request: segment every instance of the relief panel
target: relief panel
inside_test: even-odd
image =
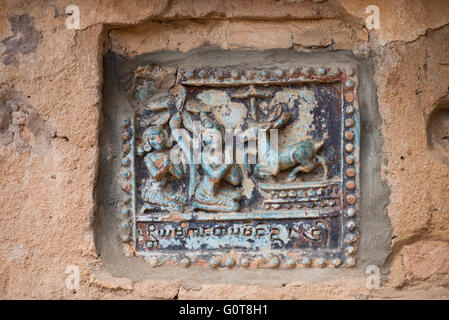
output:
[[[122,133],[121,186],[123,190],[123,212],[130,217],[124,224],[130,232],[122,241],[134,243],[137,254],[156,265],[180,263],[184,266],[293,268],[299,266],[354,266],[358,240],[360,123],[357,90],[357,72],[350,64],[328,66],[296,65],[274,65],[246,68],[229,67],[188,69],[149,65],[139,66],[129,84],[128,97],[135,110],[134,116],[123,119]],[[163,81],[174,82],[167,86]]]

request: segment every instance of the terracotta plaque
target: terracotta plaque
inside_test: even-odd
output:
[[[134,115],[123,120],[121,174],[125,210],[130,216],[131,234],[123,240],[133,242],[138,254],[154,264],[181,264],[185,266],[236,267],[250,268],[254,267],[291,268],[299,266],[354,266],[358,239],[360,121],[357,92],[358,82],[356,70],[348,64],[319,66],[313,65],[273,65],[249,68],[233,67],[180,69],[154,65],[139,66],[129,83],[129,100],[135,110]]]

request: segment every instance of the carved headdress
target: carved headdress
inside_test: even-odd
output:
[[[164,128],[168,122],[170,118],[170,112],[164,112],[159,115],[157,119],[152,123],[154,124],[150,126],[142,133],[143,145],[143,150],[147,152],[151,151],[152,148],[149,139],[150,135],[163,135],[164,137],[166,147],[171,147],[172,143],[169,138],[169,136],[167,132]]]

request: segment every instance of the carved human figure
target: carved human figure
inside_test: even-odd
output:
[[[157,127],[148,127],[143,134],[143,140],[144,144],[143,149],[148,152],[144,159],[150,177],[147,181],[142,191],[142,198],[149,203],[161,206],[171,210],[181,211],[186,203],[186,199],[181,195],[175,194],[165,190],[168,180],[170,174],[178,180],[183,176],[183,169],[181,164],[175,164],[170,161],[169,150],[167,150],[168,136],[164,129]],[[150,206],[144,205],[141,210],[144,211]]]
[[[198,186],[195,193],[195,199],[192,204],[192,209],[201,209],[206,211],[227,212],[237,211],[239,208],[239,201],[241,197],[241,190],[231,190],[223,188],[222,183],[223,180],[234,186],[241,184],[241,177],[235,165],[223,163],[223,154],[220,152],[202,152],[201,157],[201,163],[204,173],[202,180]],[[203,140],[209,150],[221,150],[221,145],[220,132],[216,129],[210,129],[202,132]]]

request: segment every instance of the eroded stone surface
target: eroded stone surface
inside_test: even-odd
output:
[[[16,147],[19,152],[32,151],[38,154],[44,154],[50,146],[50,130],[40,116],[27,100],[18,92],[12,89],[7,89],[0,92],[1,132],[1,144],[6,145],[14,141]]]
[[[389,45],[381,50],[376,63],[380,67],[374,78],[378,84],[379,110],[383,119],[382,129],[389,161],[383,169],[385,175],[392,189],[389,208],[390,217],[394,226],[394,245],[413,236],[425,237],[431,234],[447,235],[448,204],[447,197],[449,167],[433,156],[428,147],[425,123],[425,117],[432,112],[440,99],[446,96],[449,86],[448,75],[449,69],[443,65],[446,59],[447,41],[449,29],[447,27],[433,32],[428,36],[410,44]],[[398,137],[405,140],[398,145]],[[404,121],[409,126],[403,126]]]
[[[402,287],[406,285],[418,285],[428,287],[431,282],[439,285],[446,286],[449,282],[448,274],[449,272],[449,265],[448,261],[449,255],[449,246],[447,242],[439,241],[425,240],[404,246],[398,254],[392,266],[392,270],[396,271],[400,275],[392,279],[392,284],[398,287]]]
[[[5,47],[3,62],[5,65],[12,64],[17,64],[16,55],[21,54],[23,55],[34,52],[42,36],[40,32],[35,27],[33,19],[27,14],[20,15],[11,15],[8,19],[13,35],[2,40],[2,43]]]
[[[393,3],[387,0],[372,1],[368,0],[359,1],[343,0],[338,2],[344,9],[344,14],[348,14],[359,21],[362,25],[370,13],[365,9],[370,5],[376,5],[379,9],[380,25],[380,29],[375,30],[376,37],[382,46],[392,41],[412,41],[425,34],[431,29],[437,29],[449,23],[449,8],[444,0],[431,1],[421,0],[417,1],[412,4],[405,1],[396,1]]]

